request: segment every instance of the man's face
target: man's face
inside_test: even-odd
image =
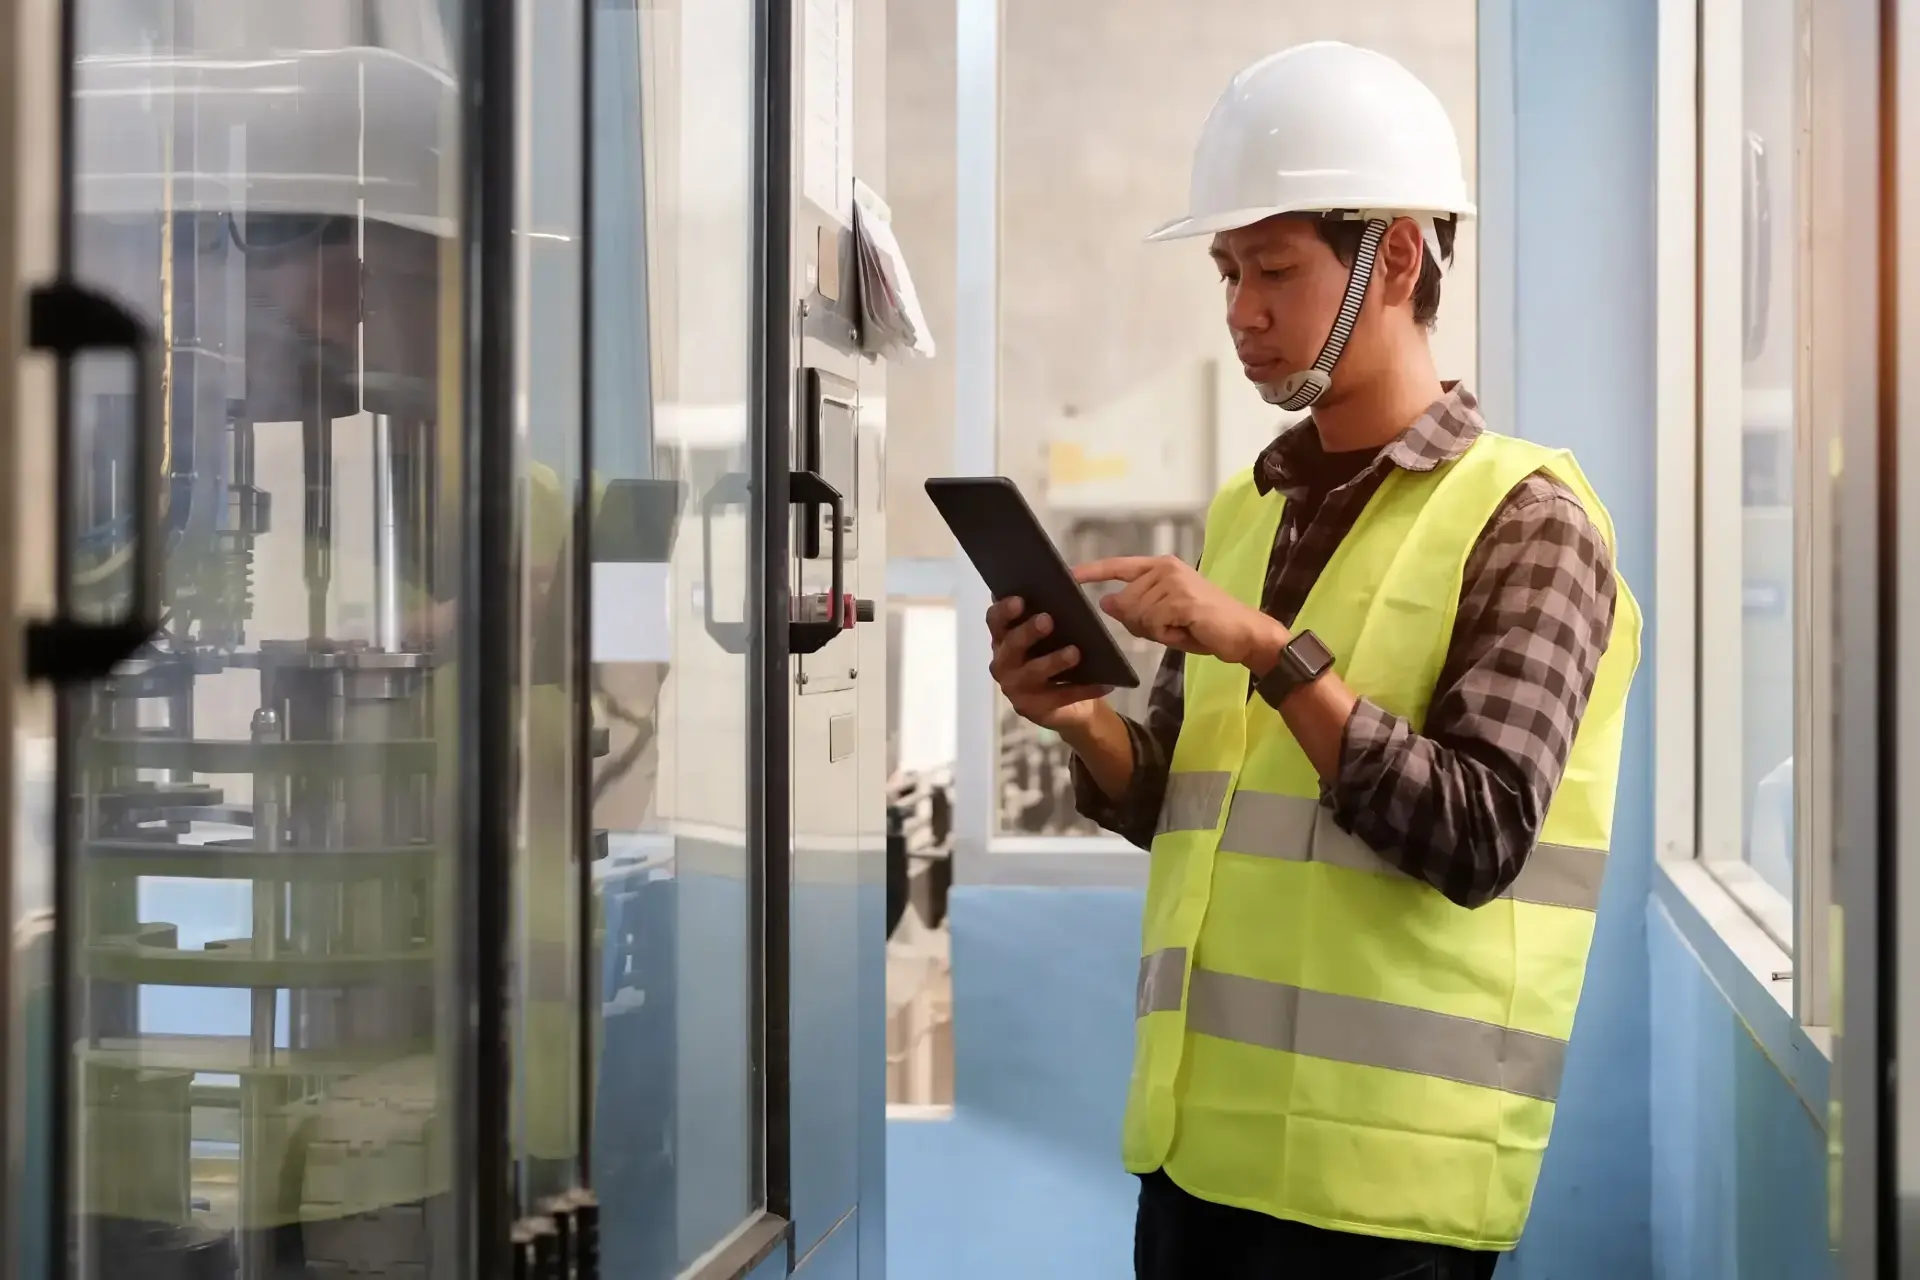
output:
[[[1269,402],[1278,403],[1280,386],[1288,376],[1311,366],[1328,336],[1344,296],[1349,272],[1309,220],[1282,216],[1215,236],[1210,253],[1224,283],[1228,326],[1245,374]]]

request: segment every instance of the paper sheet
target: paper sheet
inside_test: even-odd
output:
[[[854,31],[853,26],[853,0],[806,0],[803,39],[803,89],[801,132],[803,194],[846,224],[852,217]]]
[[[907,352],[929,358],[935,354],[933,339],[902,251],[890,225],[890,211],[877,194],[857,179],[853,182],[855,235],[863,349],[872,356]]]

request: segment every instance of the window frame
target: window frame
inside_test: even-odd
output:
[[[1832,489],[1825,474],[1839,425],[1815,391],[1838,372],[1815,360],[1811,337],[1824,311],[1815,295],[1814,228],[1835,212],[1818,192],[1823,170],[1813,146],[1809,0],[1795,3],[1793,271],[1793,793],[1792,894],[1784,894],[1754,871],[1743,854],[1743,736],[1737,711],[1741,701],[1742,550],[1712,535],[1741,521],[1739,468],[1706,466],[1704,459],[1739,453],[1741,425],[1741,240],[1709,231],[1741,220],[1740,170],[1731,140],[1741,136],[1742,0],[1661,0],[1657,109],[1656,393],[1656,516],[1658,545],[1692,550],[1660,557],[1656,584],[1655,845],[1666,873],[1728,948],[1823,1047],[1831,1024],[1829,934],[1832,875],[1832,715]]]
[[[957,884],[1145,888],[1148,853],[1115,835],[1033,835],[999,829],[998,718],[1002,702],[988,672],[991,650],[982,620],[991,600],[977,573],[958,549],[943,561],[890,560],[889,591],[898,583],[943,587],[954,604],[956,639],[953,883]],[[956,281],[952,351],[956,389],[952,461],[953,475],[989,475],[998,471],[999,411],[1000,142],[1003,102],[1001,55],[1006,0],[956,0]],[[1489,417],[1513,416],[1517,330],[1514,272],[1516,208],[1513,37],[1515,0],[1478,0],[1475,17],[1476,101],[1474,180],[1477,194],[1475,392]]]

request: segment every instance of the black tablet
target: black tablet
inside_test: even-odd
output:
[[[1057,680],[1058,684],[1135,688],[1141,682],[1100,615],[1016,486],[1005,477],[929,478],[924,488],[961,547],[981,575],[994,599],[1021,598],[1028,614],[1045,613],[1053,619],[1053,632],[1030,651],[1041,657],[1068,645],[1078,646],[1082,660]]]

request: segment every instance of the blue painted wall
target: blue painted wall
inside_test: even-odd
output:
[[[1648,614],[1642,649],[1651,653],[1654,562],[1655,78],[1656,0],[1514,0],[1516,422],[1505,426],[1531,439],[1572,448],[1614,517],[1620,567]],[[1507,1275],[1623,1277],[1648,1275],[1650,1243],[1647,951],[1644,908],[1650,888],[1653,670],[1644,659],[1632,700],[1616,809],[1612,860],[1554,1133],[1528,1230]]]
[[[1120,1166],[1119,1132],[1132,1056],[1133,993],[1144,895],[1128,890],[963,887],[954,889],[949,911],[953,949],[956,1112],[951,1120],[890,1122],[888,1138],[888,1275],[903,1280],[1068,1280],[1132,1275],[1131,1232],[1137,1183]]]
[[[1655,899],[1647,909],[1651,976],[1652,1248],[1655,1280],[1820,1280],[1833,1274],[1826,1246],[1826,1136],[1816,1115],[1791,1086],[1702,964],[1662,902]]]

